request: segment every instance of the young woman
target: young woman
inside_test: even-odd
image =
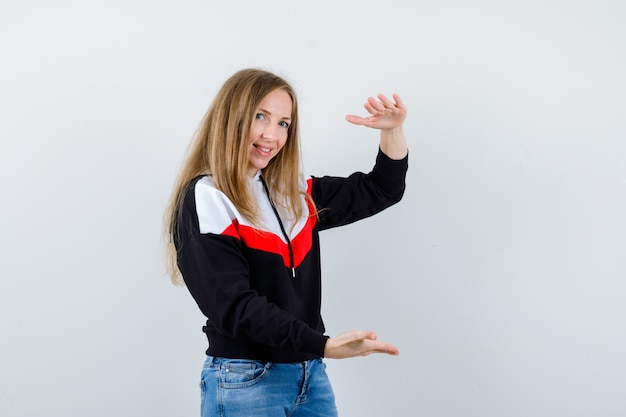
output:
[[[201,378],[202,416],[332,416],[337,414],[334,396],[321,358],[346,358],[377,353],[399,355],[397,347],[378,340],[374,332],[354,330],[332,337],[326,336],[320,312],[321,294],[319,231],[347,224],[372,215],[399,201],[404,193],[408,153],[402,126],[407,109],[398,95],[370,97],[364,105],[370,117],[346,116],[349,122],[380,130],[380,146],[374,169],[368,174],[356,173],[346,178],[330,177],[305,177],[300,174],[300,155],[296,93],[286,81],[273,73],[255,69],[246,69],[236,73],[224,83],[204,118],[191,146],[174,189],[166,218],[166,231],[169,236],[168,259],[173,283],[186,285],[207,320],[203,328],[209,344]]]

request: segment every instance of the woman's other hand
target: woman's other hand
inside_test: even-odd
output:
[[[382,94],[378,94],[376,99],[370,96],[364,105],[367,112],[370,113],[370,117],[362,117],[354,115],[347,115],[346,120],[353,124],[366,126],[372,128],[384,130],[389,130],[401,127],[407,115],[407,109],[398,94],[393,94],[393,101]]]
[[[385,342],[378,341],[376,333],[372,331],[368,331],[352,330],[341,334],[327,340],[324,352],[324,357],[336,359],[341,359],[362,356],[367,356],[374,353],[382,353],[392,355],[399,355],[399,350],[394,346]]]
[[[364,106],[371,116],[363,118],[359,116],[351,115],[346,116],[346,120],[353,124],[366,126],[380,130],[380,148],[389,158],[397,160],[402,159],[407,155],[408,149],[405,135],[403,129],[403,123],[407,115],[407,109],[398,94],[393,94],[393,98],[395,102],[389,99],[382,94],[377,94],[378,100],[372,97],[368,98]]]

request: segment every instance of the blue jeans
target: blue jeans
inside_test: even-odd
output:
[[[299,363],[274,363],[249,360],[220,358],[208,356],[204,364],[201,376],[201,417],[286,417],[330,417],[337,416],[334,394],[325,370],[326,366],[322,359],[317,359]]]

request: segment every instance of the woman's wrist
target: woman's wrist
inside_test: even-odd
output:
[[[380,148],[382,152],[390,158],[396,160],[402,159],[408,154],[408,149],[406,139],[402,125],[394,128],[381,130],[380,135]]]

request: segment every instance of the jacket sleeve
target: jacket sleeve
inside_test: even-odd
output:
[[[368,174],[357,172],[345,178],[325,176],[312,178],[311,194],[319,214],[319,229],[323,230],[348,224],[373,215],[400,201],[404,193],[406,173],[408,169],[408,155],[400,160],[393,160],[379,150],[373,170]]]
[[[213,206],[213,213],[198,212],[196,198],[206,198],[206,189],[194,183],[187,192],[184,200],[175,235],[179,268],[189,290],[202,312],[222,335],[239,340],[259,343],[281,349],[297,352],[308,352],[322,357],[327,337],[314,330],[302,321],[268,301],[266,297],[260,295],[250,287],[248,265],[234,227],[229,227],[222,233],[201,231],[199,214],[204,224],[212,218],[220,228],[226,222],[233,224],[226,206],[217,201]]]

